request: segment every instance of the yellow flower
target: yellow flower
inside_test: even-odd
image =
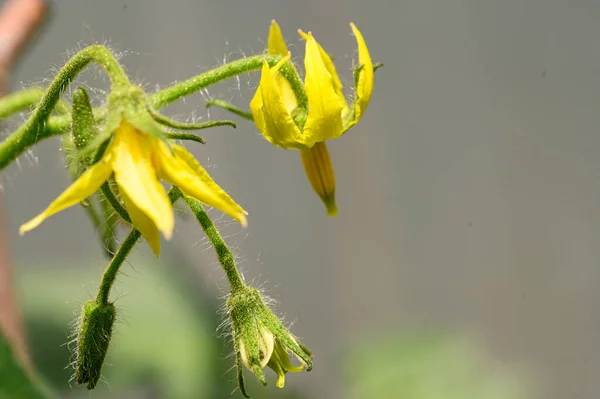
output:
[[[215,183],[206,171],[185,148],[177,145],[169,146],[159,139],[146,134],[137,129],[123,118],[101,160],[93,165],[83,174],[40,214],[20,227],[21,235],[39,225],[48,217],[86,199],[99,189],[113,174],[123,201],[133,224],[141,233],[157,256],[160,254],[160,230],[167,240],[171,238],[174,226],[174,217],[171,204],[160,182],[159,177],[165,181],[178,187],[184,194],[225,212],[245,226],[247,213],[222,189]]]
[[[279,72],[283,65],[291,58],[278,24],[272,20],[268,42],[268,54],[284,56],[282,60],[271,69],[265,60],[262,70],[260,83],[255,95],[251,101],[250,106],[256,126],[270,143],[285,149],[299,149],[306,174],[313,188],[325,203],[329,216],[337,215],[337,208],[335,200],[335,180],[333,168],[325,141],[339,137],[357,123],[367,109],[373,89],[374,71],[370,55],[362,35],[355,25],[350,24],[357,41],[359,67],[357,71],[355,92],[356,98],[351,108],[347,105],[342,92],[342,85],[331,58],[316,41],[310,33],[298,32],[306,41],[304,64],[305,68],[305,78],[304,87],[308,101],[308,107],[305,124],[299,126],[301,111],[298,106],[298,102],[290,84]]]

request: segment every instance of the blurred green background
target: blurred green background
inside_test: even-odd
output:
[[[326,219],[322,205],[308,185],[297,153],[271,148],[251,125],[242,121],[236,131],[224,128],[205,132],[206,146],[189,146],[213,176],[250,214],[250,229],[243,231],[216,212],[220,227],[238,255],[247,279],[265,287],[297,334],[317,355],[312,373],[288,376],[286,390],[250,386],[252,397],[352,398],[519,397],[530,384],[545,399],[600,398],[600,352],[599,348],[600,254],[600,170],[597,158],[600,93],[598,37],[600,33],[600,3],[595,1],[515,0],[285,1],[132,0],[128,1],[55,0],[53,17],[14,73],[13,88],[45,83],[71,53],[92,42],[106,43],[119,53],[131,77],[152,91],[243,55],[262,52],[272,17],[279,21],[297,62],[304,49],[295,29],[310,30],[335,60],[346,87],[350,86],[356,47],[347,23],[355,22],[364,35],[374,59],[386,64],[377,74],[371,106],[359,126],[329,146],[336,171],[340,216]],[[94,393],[68,385],[68,326],[83,302],[94,293],[105,262],[83,211],[74,207],[20,238],[17,227],[47,205],[69,182],[61,157],[59,140],[48,140],[2,173],[2,185],[20,298],[27,321],[31,348],[42,374],[62,396],[130,398],[175,397],[229,397],[234,387],[229,350],[215,331],[221,320],[216,314],[226,290],[221,272],[197,225],[181,219],[159,262],[143,244],[125,268],[114,293],[121,316],[106,366],[107,383]],[[255,73],[170,106],[168,114],[183,119],[204,115],[205,98],[221,98],[246,107],[259,80]],[[101,89],[107,86],[101,72],[90,71],[78,81]],[[217,110],[210,110],[211,118],[229,117]],[[93,99],[101,102],[105,94],[98,89]]]
[[[157,262],[146,262],[142,256],[135,256],[129,260],[136,270],[129,275],[121,276],[120,288],[128,294],[117,297],[116,304],[119,310],[118,322],[103,372],[103,379],[91,396],[101,398],[224,398],[239,394],[235,390],[235,374],[232,368],[231,347],[226,329],[220,328],[219,301],[206,291],[198,290],[199,282],[190,282],[190,268],[179,262],[167,269]],[[345,347],[338,348],[332,368],[344,385],[345,397],[353,399],[375,398],[454,399],[525,399],[531,385],[519,365],[499,365],[476,340],[437,329],[423,329],[378,331]],[[24,290],[23,301],[34,361],[46,386],[56,388],[47,396],[34,396],[31,389],[24,390],[25,376],[13,377],[8,367],[0,368],[0,381],[4,378],[12,383],[0,386],[0,398],[30,398],[45,397],[78,398],[91,397],[85,388],[66,384],[72,375],[72,369],[66,367],[72,359],[72,344],[67,337],[79,306],[73,297],[84,298],[90,296],[80,284],[81,278],[93,281],[98,276],[66,269],[63,265],[47,264],[42,268],[34,267],[19,281]],[[298,398],[325,397],[304,388],[303,374],[290,374],[286,380],[291,383],[284,389],[274,388],[274,374],[268,371],[272,384],[265,389],[248,373],[247,380],[251,397],[266,398]],[[320,360],[317,353],[315,373],[319,373]]]

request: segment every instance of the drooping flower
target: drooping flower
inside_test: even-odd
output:
[[[205,204],[222,210],[245,226],[247,213],[221,188],[212,179],[206,171],[184,147],[173,144],[169,145],[160,139],[138,130],[123,117],[100,161],[91,166],[68,188],[40,214],[20,227],[20,235],[35,228],[50,216],[84,200],[93,194],[113,175],[123,202],[133,224],[148,242],[157,257],[160,253],[160,231],[167,240],[171,238],[174,226],[174,217],[171,204],[161,184],[159,178],[176,186],[186,195],[192,197]]]
[[[304,62],[305,70],[304,88],[307,99],[307,108],[299,107],[297,98],[291,85],[280,73],[282,66],[289,61],[290,55],[278,25],[272,20],[268,42],[268,54],[285,57],[271,69],[265,60],[263,65],[260,84],[250,104],[255,124],[264,137],[272,144],[287,149],[298,149],[308,178],[315,192],[319,195],[326,206],[328,215],[334,216],[338,213],[335,198],[335,177],[329,153],[325,141],[338,138],[356,124],[367,109],[373,89],[374,73],[373,64],[363,37],[355,25],[350,24],[358,44],[358,67],[355,71],[355,98],[352,105],[348,106],[343,95],[341,82],[331,59],[310,33],[298,32],[306,41],[306,46]]]
[[[244,396],[248,397],[245,388],[243,369],[245,367],[257,376],[263,385],[268,385],[262,368],[269,366],[277,375],[276,387],[284,388],[286,372],[310,371],[312,367],[312,353],[296,339],[266,305],[259,292],[254,288],[246,286],[241,290],[231,294],[227,301],[227,311],[230,318],[235,350],[239,388]],[[295,367],[289,359],[290,352],[296,357],[300,365]]]

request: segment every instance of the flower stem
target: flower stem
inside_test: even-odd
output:
[[[154,108],[158,109],[181,98],[232,77],[245,73],[257,70],[261,68],[265,59],[271,68],[283,58],[279,56],[256,55],[234,61],[211,70],[189,79],[183,81],[159,92],[151,96],[151,103]],[[289,82],[297,98],[300,107],[307,108],[308,101],[302,83],[295,72],[292,64],[288,61],[281,69],[282,74]]]
[[[122,206],[110,187],[110,185],[107,180],[101,187],[101,190],[106,199],[119,216],[127,223],[131,223],[131,220],[126,209]]]
[[[184,200],[202,227],[215,250],[219,261],[226,274],[228,281],[230,285],[232,294],[243,290],[246,286],[236,266],[234,257],[227,245],[200,202],[192,198],[184,196]]]
[[[142,234],[136,229],[134,227],[128,235],[112,259],[104,273],[99,287],[96,299],[97,303],[102,304],[108,304],[108,300],[110,291],[122,264]],[[176,202],[182,195],[179,189],[173,186],[169,191],[168,195],[172,204]]]
[[[71,118],[67,115],[48,118],[60,95],[68,85],[89,62],[93,61],[101,65],[106,71],[110,78],[113,85],[128,84],[128,80],[122,68],[106,48],[99,45],[94,45],[83,50],[74,56],[58,74],[44,95],[29,119],[0,144],[0,170],[4,169],[7,165],[31,146],[44,139],[64,133],[71,129]],[[150,97],[152,106],[158,109],[188,95],[232,77],[260,69],[264,59],[272,67],[283,58],[278,56],[257,55],[234,61],[181,82],[154,94]],[[292,63],[288,62],[281,68],[280,72],[288,81],[297,98],[299,107],[307,109],[308,103],[305,91],[302,83],[295,72]],[[101,121],[105,115],[96,115],[97,122]]]
[[[141,233],[136,229],[132,229],[121,246],[112,259],[103,275],[96,299],[97,303],[102,304],[108,304],[108,299],[110,291],[120,267],[141,235]]]
[[[80,72],[92,61],[100,65],[106,72],[110,79],[113,88],[120,87],[130,84],[122,68],[107,48],[99,45],[92,45],[82,50],[70,59],[58,73],[38,103],[29,119],[0,144],[0,170],[17,157],[30,146],[34,144],[39,140],[48,137],[53,134],[45,126],[49,116],[59,100],[61,95]]]
[[[5,118],[15,113],[28,109],[37,103],[42,97],[44,93],[43,89],[38,87],[32,87],[6,95],[0,101],[0,119]],[[68,110],[64,108],[64,104],[58,104],[61,105],[61,114]]]

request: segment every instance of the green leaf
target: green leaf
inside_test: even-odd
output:
[[[0,399],[45,399],[49,397],[41,392],[43,391],[34,384],[23,370],[13,355],[12,350],[1,331],[0,332]]]
[[[386,337],[373,337],[352,348],[344,364],[351,399],[376,398],[393,398],[428,399],[434,398],[455,399],[523,399],[530,398],[530,387],[526,377],[518,367],[511,367],[499,361],[481,345],[469,338],[425,330],[421,331],[392,334]]]

